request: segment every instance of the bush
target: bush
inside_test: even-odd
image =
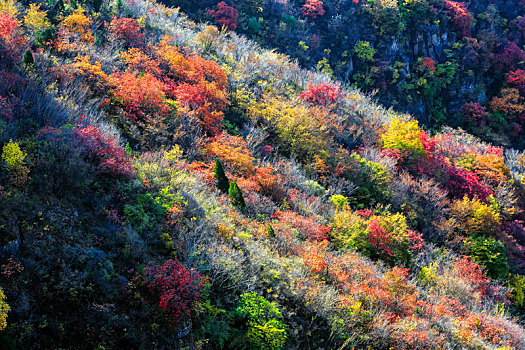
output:
[[[468,255],[485,268],[487,275],[493,278],[503,278],[508,274],[509,268],[507,260],[505,246],[501,242],[483,235],[476,235],[464,241],[464,247]]]
[[[246,323],[248,327],[245,337],[251,349],[272,350],[283,348],[287,338],[286,328],[282,321],[283,316],[278,308],[263,297],[254,292],[242,294],[236,312]]]
[[[200,290],[204,284],[204,280],[202,276],[187,269],[182,265],[176,261],[171,259],[166,261],[161,265],[155,265],[145,269],[145,273],[149,281],[149,288],[160,295],[160,300],[159,304],[160,308],[169,314],[172,322],[179,323],[183,317],[193,317],[195,314],[195,309],[200,297]]]
[[[382,136],[383,147],[388,149],[397,150],[404,156],[423,157],[426,155],[425,149],[421,139],[422,131],[418,125],[418,121],[413,119],[405,122],[395,117],[390,123],[386,131]]]
[[[10,310],[10,308],[5,299],[6,298],[2,288],[0,288],[0,331],[7,327],[7,315]]]
[[[27,155],[20,149],[19,144],[11,140],[3,146],[2,154],[1,157],[7,170],[11,171],[15,170],[24,164],[24,160]]]

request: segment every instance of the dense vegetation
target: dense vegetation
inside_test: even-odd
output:
[[[166,4],[180,7],[198,21],[208,21],[243,34],[269,48],[274,48],[297,59],[302,66],[322,71],[341,81],[375,93],[382,103],[408,113],[437,132],[442,125],[459,126],[496,144],[524,148],[523,137],[525,133],[524,73],[525,53],[525,2],[520,0],[497,1],[405,0],[286,0],[273,1],[253,0],[233,0],[219,3],[215,0],[195,1],[183,0],[179,1],[163,0]]]
[[[334,56],[324,61],[319,72],[304,70],[287,56],[262,48],[234,31],[265,25],[264,12],[273,8],[280,24],[283,6],[300,6],[304,22],[297,30],[335,13],[326,1],[249,3],[215,4],[204,14],[228,30],[191,21],[181,11],[148,0],[20,3],[10,0],[0,0],[0,348],[13,349],[275,349],[288,348],[301,349],[525,349],[525,195],[525,153],[491,144],[450,126],[429,134],[414,118],[381,107],[358,89],[344,86],[331,78]],[[503,86],[502,93],[485,108],[477,98],[464,105],[463,113],[490,126],[497,112],[504,119],[521,108],[522,90]],[[456,14],[456,34],[466,40],[473,31],[466,6],[447,0],[434,16]],[[381,47],[363,39],[352,43],[353,52],[372,65]],[[344,6],[364,12],[398,2],[346,2]],[[426,57],[420,61],[429,74],[452,65]],[[416,6],[427,1],[403,1],[403,6]],[[450,79],[458,83],[468,81],[462,74]],[[189,9],[200,2],[179,1]],[[245,15],[253,5],[255,21]],[[434,85],[430,77],[420,88]],[[377,29],[371,23],[362,33]],[[521,81],[517,70],[511,80]]]

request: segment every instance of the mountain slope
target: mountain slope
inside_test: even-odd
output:
[[[1,304],[7,323],[0,336],[3,348],[261,348],[387,348],[524,348],[525,336],[519,320],[523,303],[523,224],[523,154],[483,143],[459,130],[447,129],[431,137],[409,117],[384,108],[356,89],[343,89],[326,75],[303,70],[285,56],[262,49],[244,37],[192,22],[178,11],[149,1],[97,3],[40,4],[40,9],[7,1],[0,3],[2,66],[0,74],[0,139],[2,165],[0,175],[1,286],[11,311]]]

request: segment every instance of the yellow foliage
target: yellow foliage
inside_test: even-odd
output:
[[[4,13],[16,20],[19,13],[18,6],[17,2],[14,0],[0,0],[0,13]]]
[[[6,328],[7,324],[7,315],[10,310],[10,306],[5,301],[5,295],[1,287],[0,290],[0,331]]]
[[[455,165],[460,168],[470,170],[480,177],[480,179],[485,181],[490,184],[494,185],[510,180],[510,169],[505,165],[503,157],[493,154],[476,154],[472,153],[462,156],[461,158]]]
[[[301,105],[293,106],[287,101],[275,98],[265,98],[263,101],[252,104],[249,109],[249,114],[254,121],[268,125],[279,137],[280,142],[284,148],[289,149],[291,153],[301,161],[306,161],[313,158],[316,155],[323,159],[328,158],[328,151],[332,148],[333,140],[329,132],[328,127],[319,120],[316,113],[312,113],[312,110],[305,106]]]
[[[408,152],[413,155],[420,156],[425,156],[425,151],[420,137],[422,132],[416,120],[403,121],[398,118],[394,118],[391,122],[389,126],[387,126],[387,130],[382,136],[383,146],[384,148],[395,149]]]
[[[73,33],[79,34],[82,40],[89,43],[94,43],[95,41],[92,31],[90,27],[91,23],[89,18],[84,14],[85,10],[81,8],[79,8],[70,15],[65,18],[61,23],[63,27],[67,28],[67,30]]]
[[[47,29],[51,27],[51,23],[49,21],[47,17],[47,11],[41,10],[40,4],[31,3],[29,7],[23,21],[26,28],[30,32],[34,35],[39,32],[45,31]]]
[[[500,214],[497,208],[492,204],[490,205],[482,203],[479,199],[470,199],[464,196],[463,200],[458,200],[454,202],[451,208],[451,216],[455,221],[458,230],[469,236],[476,234],[491,236],[498,228],[500,224]]]
[[[1,158],[5,163],[5,167],[10,171],[14,170],[22,165],[26,155],[19,147],[18,143],[14,142],[11,140],[7,143],[3,147]]]

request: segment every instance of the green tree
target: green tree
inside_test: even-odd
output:
[[[220,160],[215,158],[214,174],[216,187],[222,192],[226,194],[230,193],[229,192],[230,184],[229,180],[226,175],[222,164]]]
[[[266,233],[268,237],[275,237],[275,232],[271,224],[269,222],[266,229]]]
[[[30,50],[26,50],[23,57],[22,63],[27,66],[28,65],[32,65],[34,64],[34,60],[32,52]]]
[[[244,199],[243,195],[235,180],[231,180],[230,185],[228,193],[230,200],[230,202],[233,206],[237,207],[242,210],[244,209],[246,205]]]

